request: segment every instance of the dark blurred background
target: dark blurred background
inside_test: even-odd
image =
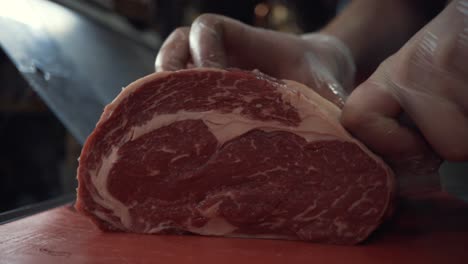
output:
[[[81,145],[92,130],[105,104],[109,103],[118,93],[128,83],[153,71],[153,60],[162,42],[175,27],[189,25],[199,14],[208,12],[222,14],[256,26],[294,33],[311,32],[324,26],[347,1],[319,0],[314,1],[300,0],[258,0],[230,1],[208,0],[175,0],[171,1],[145,0],[17,0],[0,2],[0,212],[73,193],[76,187],[75,173]],[[461,182],[449,179],[460,179],[468,171],[466,163],[446,165],[443,169],[444,175],[456,175],[443,182],[453,193],[462,195],[462,189],[467,189],[468,181]]]

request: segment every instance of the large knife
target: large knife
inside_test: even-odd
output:
[[[0,2],[0,45],[26,80],[78,141],[82,144],[93,129],[100,115],[105,104],[109,103],[118,93],[121,88],[136,79],[152,72],[154,58],[156,51],[140,44],[75,12],[55,3],[43,0],[17,0]]]

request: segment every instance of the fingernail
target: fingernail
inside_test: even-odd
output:
[[[220,63],[212,61],[206,60],[201,63],[202,68],[203,67],[212,68],[224,68],[224,66]]]

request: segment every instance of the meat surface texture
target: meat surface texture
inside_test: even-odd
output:
[[[103,230],[155,234],[193,234],[236,237],[285,239],[340,244],[355,244],[364,240],[383,222],[390,212],[395,189],[394,175],[386,164],[345,131],[339,122],[340,109],[304,85],[291,81],[277,80],[257,72],[247,72],[238,70],[192,69],[173,72],[155,73],[130,84],[105,109],[94,131],[86,141],[81,154],[78,171],[79,188],[76,208],[88,216]]]

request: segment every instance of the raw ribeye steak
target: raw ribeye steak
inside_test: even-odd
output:
[[[79,188],[76,208],[91,218],[101,229],[154,234],[193,234],[238,237],[286,239],[343,244],[355,244],[365,239],[386,217],[391,207],[394,190],[394,177],[388,166],[345,131],[338,121],[340,110],[309,88],[296,82],[276,80],[260,73],[236,70],[193,69],[174,72],[155,73],[136,81],[123,90],[112,103],[106,107],[94,131],[86,141],[81,154],[78,171]]]

